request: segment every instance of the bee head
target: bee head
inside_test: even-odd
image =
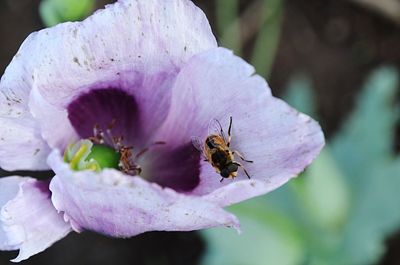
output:
[[[239,171],[238,170],[238,165],[233,163],[230,163],[227,167],[227,168],[230,173],[235,172]]]
[[[238,171],[238,165],[233,163],[230,163],[227,167],[223,168],[220,173],[223,178],[229,178],[231,176],[236,176],[231,174],[234,173]]]
[[[224,178],[229,178],[230,176],[230,172],[228,168],[225,168],[221,170],[220,175]]]

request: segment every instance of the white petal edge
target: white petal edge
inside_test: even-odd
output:
[[[189,231],[218,226],[224,226],[233,227],[239,230],[239,224],[237,218],[214,203],[209,202],[199,197],[180,194],[169,188],[161,188],[158,184],[148,182],[140,177],[127,176],[116,170],[106,169],[99,173],[88,171],[73,172],[62,160],[59,151],[55,150],[50,155],[48,161],[57,175],[50,184],[53,204],[58,210],[65,213],[65,219],[69,221],[75,230],[79,232],[85,229],[116,237],[130,237],[148,231]]]
[[[82,22],[61,24],[49,29],[40,31],[36,39],[37,45],[41,50],[46,50],[46,54],[38,54],[39,59],[35,68],[40,74],[40,78],[36,81],[41,94],[49,103],[61,106],[68,104],[77,93],[82,93],[91,88],[93,84],[105,82],[118,79],[119,73],[139,73],[149,75],[165,72],[170,72],[174,69],[179,69],[190,57],[199,52],[216,47],[216,42],[204,13],[189,0],[149,0],[143,1],[123,0],[107,6]]]
[[[3,126],[0,130],[0,136],[10,130],[17,134],[23,134],[27,138],[15,139],[2,138],[6,141],[12,141],[21,147],[15,157],[12,152],[8,154],[8,159],[0,154],[0,166],[12,171],[17,169],[36,170],[47,169],[43,157],[48,155],[49,150],[45,148],[46,142],[41,137],[40,128],[29,112],[28,101],[33,82],[37,82],[46,98],[53,102],[69,102],[76,91],[80,91],[94,83],[114,79],[118,72],[135,71],[145,71],[151,74],[167,69],[178,67],[195,53],[216,46],[216,41],[204,13],[189,0],[148,0],[139,2],[131,0],[122,0],[99,11],[82,22],[65,23],[33,33],[23,43],[2,77],[0,83],[0,122]],[[43,155],[37,156],[36,150],[40,150]],[[35,75],[40,77],[41,81],[35,80]],[[68,123],[62,125],[68,128]],[[6,153],[10,150],[4,147]]]
[[[55,242],[64,237],[71,231],[70,225],[63,220],[62,216],[56,210],[52,204],[50,198],[50,192],[48,189],[48,184],[31,178],[26,177],[10,176],[12,177],[0,178],[0,196],[1,210],[0,215],[1,237],[0,248],[6,250],[19,249],[19,255],[11,261],[15,262],[19,262],[48,248]]]

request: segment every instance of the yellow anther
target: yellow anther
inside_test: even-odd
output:
[[[85,161],[89,154],[90,154],[92,146],[93,146],[92,142],[88,140],[82,140],[74,144],[69,145],[67,149],[65,150],[64,157],[65,162],[70,164],[71,169],[75,170],[79,170],[86,169],[88,161]]]

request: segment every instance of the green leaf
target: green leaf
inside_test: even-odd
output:
[[[372,264],[378,261],[384,251],[384,241],[386,237],[400,227],[400,209],[398,205],[398,187],[400,187],[400,165],[399,158],[395,158],[392,150],[393,146],[394,132],[399,113],[393,102],[399,85],[397,69],[386,67],[373,72],[360,96],[356,110],[352,114],[344,128],[335,139],[333,143],[335,157],[343,172],[347,174],[352,196],[352,202],[349,219],[342,233],[343,238],[341,244],[331,258],[331,264]]]
[[[262,17],[264,22],[260,32],[256,40],[252,56],[251,62],[255,67],[258,73],[264,76],[268,76],[271,70],[275,57],[280,38],[281,33],[281,29],[283,18],[283,0],[263,0]]]
[[[216,0],[216,12],[217,30],[220,37],[220,45],[228,48],[233,50],[236,54],[240,56],[241,52],[241,42],[240,31],[239,8],[239,0]]]
[[[293,183],[298,195],[298,197],[304,210],[312,221],[314,223],[325,230],[328,229],[334,232],[340,231],[348,217],[348,212],[350,204],[349,199],[349,191],[346,185],[345,178],[341,173],[336,164],[336,163],[331,154],[328,146],[326,146],[318,157],[308,169],[301,179]]]
[[[277,264],[284,265],[295,265],[300,263],[304,259],[303,255],[301,237],[290,219],[273,212],[265,209],[264,199],[256,199],[236,206],[231,209],[241,220],[242,234],[238,234],[231,229],[221,228],[216,228],[203,231],[202,234],[207,241],[208,251],[203,261],[203,265],[273,265]]]
[[[358,100],[356,109],[351,115],[343,128],[337,135],[333,141],[332,146],[334,156],[342,170],[348,176],[354,195],[356,195],[358,189],[368,182],[365,177],[369,175],[371,169],[393,158],[392,147],[393,149],[394,130],[398,117],[398,111],[394,107],[394,101],[399,83],[399,77],[396,69],[387,67],[383,67],[373,72],[367,81],[364,89]]]
[[[287,86],[286,92],[283,96],[286,102],[299,111],[304,113],[315,118],[317,116],[316,113],[315,101],[310,78],[303,74],[298,74],[291,78]]]
[[[386,237],[395,231],[400,227],[400,206],[398,208],[400,180],[400,158],[393,163],[389,164],[382,164],[376,168],[371,168],[371,173],[374,177],[369,178],[367,185],[365,185],[360,197],[356,200],[352,211],[352,215],[343,233],[343,243],[335,257],[339,260],[343,260],[342,264],[373,264],[379,260],[385,250],[384,244]]]
[[[42,20],[45,25],[45,26],[50,27],[55,25],[59,23],[63,20],[60,15],[57,11],[55,7],[54,2],[50,1],[42,1],[40,4],[39,9],[39,13]]]
[[[93,11],[95,0],[44,0],[40,3],[39,12],[41,17],[45,25],[49,27],[63,22],[70,21],[75,21],[83,19],[89,15]]]

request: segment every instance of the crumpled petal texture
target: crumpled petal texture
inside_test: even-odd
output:
[[[71,230],[70,225],[64,221],[62,217],[53,206],[50,199],[50,193],[48,189],[48,183],[40,182],[32,178],[12,176],[13,177],[0,178],[0,250],[15,250],[19,249],[19,255],[12,261],[18,262],[26,259],[44,250],[60,239],[67,235]]]
[[[12,130],[15,134],[24,133],[27,138],[10,139],[22,148],[26,142],[27,152],[20,151],[18,156],[14,156],[11,145],[7,144],[8,138],[4,142],[6,154],[0,153],[0,166],[9,170],[25,169],[32,170],[48,169],[43,158],[49,154],[48,142],[53,147],[57,145],[65,145],[66,137],[74,135],[73,127],[66,124],[60,124],[61,121],[68,122],[65,106],[79,93],[83,93],[101,83],[119,83],[121,73],[145,73],[150,76],[160,73],[177,71],[190,57],[199,52],[216,46],[216,41],[204,13],[189,0],[151,0],[141,1],[121,0],[114,4],[107,6],[82,22],[60,24],[54,27],[31,34],[25,41],[3,75],[0,84],[0,123],[3,124],[7,119],[7,126],[0,126],[0,135]],[[43,115],[43,109],[35,109],[46,101],[58,115]],[[50,129],[51,125],[64,127],[61,136],[52,134]],[[37,87],[37,92],[30,99],[30,93],[33,87]],[[28,108],[29,100],[37,100],[41,103],[31,103],[32,109]],[[31,112],[36,116],[37,120],[33,119]],[[48,141],[43,141],[42,136]]]
[[[43,115],[43,105],[34,101],[47,101],[60,111],[64,120],[68,123],[67,114],[63,109],[80,94],[99,88],[119,88],[138,96],[145,95],[138,99],[144,117],[148,113],[153,114],[154,125],[163,120],[163,114],[167,113],[169,89],[164,89],[171,81],[179,69],[193,54],[216,46],[216,42],[205,16],[201,10],[196,7],[189,1],[176,0],[172,1],[152,0],[150,1],[120,1],[97,12],[82,23],[63,24],[51,29],[51,39],[42,34],[38,41],[43,45],[48,46],[50,40],[52,49],[47,52],[48,60],[44,60],[35,71],[46,74],[37,75],[34,82],[37,92],[35,97],[31,97],[31,110],[38,121],[45,130],[43,136],[53,148],[64,148],[67,144],[67,137],[74,134],[73,126],[61,125],[68,130],[55,133],[50,129],[61,122],[56,116]],[[159,99],[157,108],[153,108],[153,102],[146,96],[158,94]],[[150,128],[140,127],[148,134],[152,132]],[[64,47],[62,53],[59,47]]]
[[[295,111],[282,101],[273,97],[265,81],[260,77],[255,75],[252,67],[226,49],[216,48],[195,56],[182,69],[173,85],[170,112],[163,124],[157,132],[156,137],[165,141],[169,149],[190,142],[193,135],[205,139],[209,133],[208,126],[210,119],[218,117],[226,128],[231,114],[234,118],[232,148],[240,150],[250,159],[255,160],[252,164],[243,162],[252,177],[249,181],[242,171],[237,179],[220,182],[220,177],[208,162],[202,162],[199,185],[183,195],[167,188],[162,189],[156,184],[149,184],[146,180],[127,176],[113,170],[105,170],[99,174],[91,172],[72,172],[62,160],[59,152],[54,151],[49,158],[49,163],[57,175],[51,183],[52,199],[55,206],[59,211],[64,211],[76,230],[89,229],[115,236],[129,236],[152,230],[191,230],[220,225],[236,226],[234,219],[225,213],[222,207],[266,193],[282,185],[302,171],[320,151],[325,142],[319,125],[308,117]],[[192,152],[199,153],[191,146]]]
[[[324,137],[319,124],[307,116],[298,112],[279,99],[272,96],[269,88],[264,79],[254,73],[254,68],[228,50],[221,48],[217,48],[198,54],[192,58],[179,74],[173,88],[171,105],[169,115],[161,128],[157,137],[171,144],[178,142],[189,142],[192,136],[198,136],[204,140],[209,134],[208,127],[210,120],[215,118],[220,121],[226,134],[229,124],[229,116],[233,117],[231,150],[237,150],[254,163],[248,163],[241,161],[237,156],[237,161],[242,163],[251,176],[250,182],[240,168],[240,173],[235,181],[227,180],[221,184],[219,176],[208,162],[202,162],[200,183],[192,193],[206,196],[220,205],[224,206],[266,193],[280,186],[299,173],[316,157],[324,145]]]
[[[65,213],[65,219],[69,221],[74,229],[79,232],[84,229],[93,230],[105,234],[117,237],[130,237],[148,231],[188,231],[217,226],[230,226],[239,229],[238,221],[235,216],[227,212],[215,204],[194,196],[180,194],[169,188],[161,188],[158,184],[148,182],[139,177],[127,176],[118,171],[110,169],[97,174],[91,171],[72,172],[68,165],[63,162],[58,151],[54,150],[49,157],[49,163],[57,175],[51,181],[50,188],[53,194],[52,199],[54,206],[60,211]]]
[[[46,160],[49,150],[47,143],[42,140],[39,126],[32,118],[30,114],[16,118],[6,117],[0,117],[0,168],[10,171],[21,170],[45,170],[49,169]]]

